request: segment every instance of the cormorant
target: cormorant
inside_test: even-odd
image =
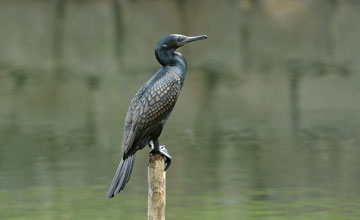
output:
[[[161,39],[158,43],[155,49],[155,55],[158,61],[162,66],[140,89],[132,100],[125,118],[124,132],[123,134],[122,151],[123,155],[108,192],[107,197],[112,198],[123,189],[129,180],[133,166],[136,152],[142,149],[148,144],[152,149],[151,153],[159,153],[166,157],[166,164],[165,171],[170,165],[171,161],[171,157],[164,146],[160,146],[158,139],[167,120],[174,107],[185,79],[187,67],[186,61],[182,54],[174,51],[178,48],[189,42],[206,39],[206,35],[195,36],[191,37],[177,34],[171,34]]]

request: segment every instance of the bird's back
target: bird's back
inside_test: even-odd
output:
[[[182,83],[178,74],[178,69],[171,67],[163,67],[138,91],[132,100],[128,111],[125,120],[123,139],[123,150],[125,158],[128,155],[133,154],[138,150],[143,148],[147,143],[150,134],[160,123],[164,123],[167,119],[174,107],[181,89]]]

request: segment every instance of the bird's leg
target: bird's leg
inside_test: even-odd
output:
[[[166,165],[165,168],[165,172],[170,166],[172,157],[170,155],[165,147],[165,145],[159,146],[159,142],[157,139],[156,141],[150,140],[149,144],[152,150],[151,149],[150,154],[154,154],[158,153],[163,156],[165,157],[165,161]]]
[[[149,154],[152,154],[154,150],[155,149],[154,144],[152,140],[149,141],[149,145],[151,149],[151,150]]]

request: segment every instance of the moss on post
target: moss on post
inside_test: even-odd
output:
[[[165,216],[166,194],[166,172],[164,171],[165,165],[165,158],[159,154],[154,155],[150,154],[149,158],[148,173],[148,181],[149,185],[148,194],[148,220],[165,220]]]

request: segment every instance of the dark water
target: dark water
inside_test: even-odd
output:
[[[180,50],[188,60],[189,68],[183,91],[160,139],[161,144],[165,144],[174,159],[171,167],[167,173],[167,219],[327,219],[360,219],[360,86],[359,67],[360,8],[356,1],[283,1],[279,0],[259,1],[178,1],[0,1],[0,219],[145,219],[147,210],[147,149],[138,153],[132,177],[124,192],[110,200],[104,198],[120,158],[123,121],[129,102],[137,90],[159,67],[152,52],[158,39],[167,33],[208,34],[209,40],[188,45]]]

